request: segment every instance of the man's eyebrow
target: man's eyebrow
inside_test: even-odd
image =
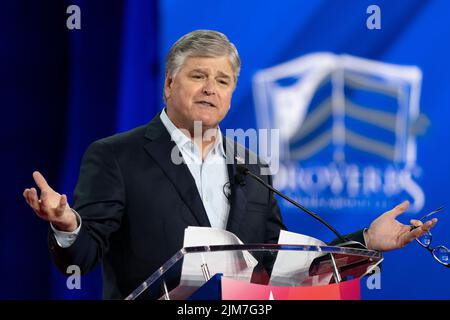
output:
[[[189,71],[192,72],[197,72],[204,73],[207,71],[204,69],[200,68],[196,68]]]
[[[231,79],[232,77],[228,74],[221,71],[218,71],[218,75],[221,77],[227,78]]]
[[[194,72],[207,73],[207,70],[203,68],[195,68],[189,71],[191,72],[189,73]],[[216,72],[218,73],[219,77],[222,77],[231,79],[232,77],[228,74],[224,72],[220,71]]]

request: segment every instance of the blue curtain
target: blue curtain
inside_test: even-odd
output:
[[[1,193],[3,206],[1,216],[1,269],[2,279],[0,299],[101,299],[101,280],[100,267],[88,275],[82,277],[82,290],[67,290],[66,278],[55,269],[50,261],[46,242],[48,224],[35,217],[22,198],[23,189],[34,184],[31,175],[34,170],[40,170],[55,189],[68,195],[70,199],[77,180],[81,157],[89,144],[98,139],[148,122],[161,106],[160,95],[155,84],[158,72],[158,25],[156,1],[81,1],[23,2],[9,1],[3,4],[1,24],[2,30],[0,71],[1,108],[4,116],[1,131],[4,145],[1,162],[5,170]],[[74,4],[81,8],[81,30],[70,30],[66,29],[67,7]]]

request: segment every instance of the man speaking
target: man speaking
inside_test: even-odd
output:
[[[185,227],[198,226],[222,228],[234,233],[245,243],[276,243],[281,229],[285,229],[274,194],[256,181],[247,177],[244,185],[236,182],[237,171],[235,158],[248,159],[257,157],[222,135],[218,125],[230,109],[232,96],[239,76],[240,60],[237,50],[224,34],[208,30],[197,30],[183,36],[170,49],[166,61],[164,92],[165,108],[146,125],[132,130],[99,140],[90,145],[83,158],[78,182],[74,193],[72,207],[68,204],[67,197],[52,189],[39,172],[34,172],[33,177],[40,191],[40,198],[35,188],[25,189],[24,198],[38,216],[50,222],[49,245],[52,258],[59,269],[64,272],[69,265],[78,265],[85,274],[101,261],[103,269],[103,295],[105,299],[123,299],[153,272],[182,247]],[[411,221],[415,228],[399,223],[395,218],[407,209],[409,203],[405,202],[375,219],[368,229],[354,233],[347,237],[366,244],[369,249],[384,251],[401,248],[430,229],[438,221],[434,219],[423,224],[419,221]],[[258,161],[250,161],[246,168],[270,185],[272,176],[260,174],[264,164]],[[231,188],[229,193],[224,191],[227,184]],[[182,163],[174,160],[182,158]]]

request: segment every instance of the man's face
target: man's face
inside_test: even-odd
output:
[[[215,128],[225,116],[229,110],[232,96],[235,87],[234,72],[227,56],[221,57],[188,57],[174,78],[166,75],[164,90],[166,98],[168,116],[174,123],[178,127],[189,130],[193,130],[194,121],[201,121],[204,129]]]

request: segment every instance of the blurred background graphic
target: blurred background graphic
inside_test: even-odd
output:
[[[242,59],[242,70],[229,113],[220,128],[275,128],[284,125],[292,131],[284,136],[286,152],[281,154],[282,162],[274,183],[284,191],[316,211],[343,233],[366,227],[378,215],[405,199],[411,200],[412,210],[399,218],[404,224],[449,201],[447,185],[450,177],[450,154],[446,144],[450,139],[450,129],[447,123],[450,118],[450,1],[399,0],[395,1],[337,0],[290,1],[250,0],[209,1],[203,0],[43,1],[4,1],[0,15],[0,102],[3,118],[0,130],[3,147],[2,158],[0,257],[1,264],[0,299],[101,299],[100,267],[82,279],[82,290],[67,290],[63,276],[52,266],[47,247],[48,225],[36,217],[22,197],[23,188],[33,186],[32,171],[40,170],[54,188],[70,197],[76,183],[81,158],[88,145],[97,139],[147,123],[163,106],[162,95],[165,56],[173,43],[182,35],[196,29],[212,29],[224,32],[237,47]],[[364,299],[449,299],[450,270],[440,265],[419,244],[413,243],[404,249],[385,253],[380,290],[369,290],[362,285]],[[330,232],[308,217],[280,201],[284,219],[291,230],[328,241],[332,239]],[[438,215],[440,222],[433,231],[433,245],[450,245],[448,208]],[[81,30],[68,30],[66,8],[77,4],[81,11]],[[365,24],[370,15],[365,11],[373,3],[381,8],[381,29],[369,30]],[[323,75],[313,88],[307,86],[321,71]],[[297,60],[308,56],[317,58],[319,62]],[[305,88],[310,88],[309,95],[298,94]],[[259,99],[262,93],[267,99]]]

